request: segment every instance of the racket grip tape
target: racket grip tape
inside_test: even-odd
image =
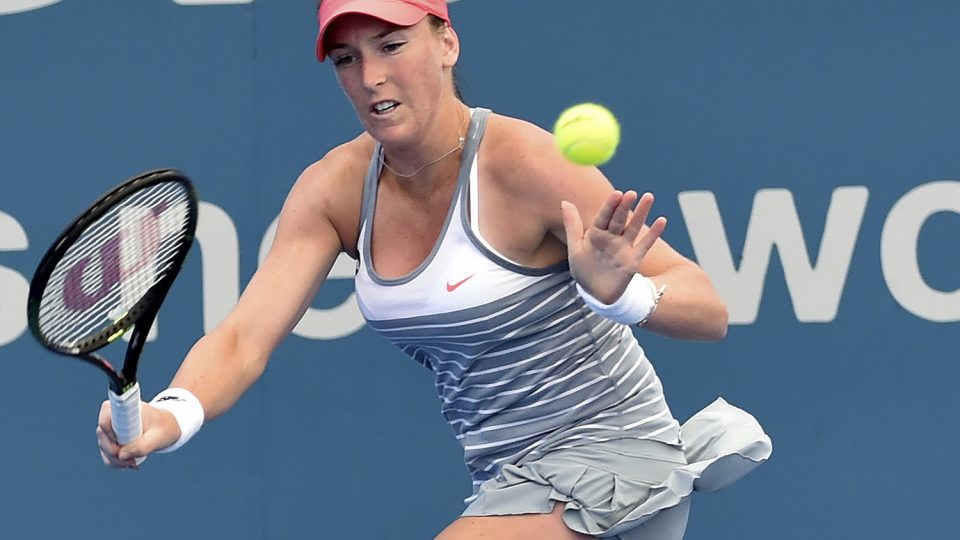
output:
[[[120,445],[125,445],[139,437],[142,433],[141,414],[141,399],[139,383],[136,383],[121,395],[115,394],[112,389],[108,389],[108,396],[111,407],[112,425],[115,434]],[[136,460],[137,464],[141,463],[147,458],[143,457]]]

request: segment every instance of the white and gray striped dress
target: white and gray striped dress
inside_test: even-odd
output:
[[[355,282],[360,308],[369,325],[434,374],[443,413],[463,447],[465,461],[474,481],[474,495],[482,482],[497,475],[502,464],[529,460],[552,450],[598,441],[627,438],[652,439],[679,446],[679,426],[666,404],[659,379],[629,327],[610,322],[594,314],[580,299],[565,261],[547,268],[525,268],[496,253],[480,236],[476,217],[479,200],[476,158],[489,110],[476,109],[472,115],[457,186],[443,231],[429,256],[411,274],[393,280],[378,275],[371,262],[370,235],[376,207],[380,145],[376,147],[365,182],[360,238],[360,263]]]

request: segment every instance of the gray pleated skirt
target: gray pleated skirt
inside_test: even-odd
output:
[[[681,426],[682,447],[651,440],[618,439],[556,450],[530,461],[504,465],[499,475],[483,483],[476,497],[464,511],[463,516],[508,515],[552,512],[556,503],[564,504],[563,520],[571,530],[597,537],[626,540],[682,538],[689,506],[689,497],[693,491],[713,492],[733,483],[770,457],[773,444],[757,421],[748,413],[719,398]]]

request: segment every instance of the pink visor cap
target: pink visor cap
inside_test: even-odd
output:
[[[435,15],[449,24],[450,20],[446,0],[325,0],[321,3],[318,13],[319,30],[316,42],[316,55],[319,61],[324,62],[327,52],[324,48],[323,40],[325,32],[331,23],[337,18],[346,14],[359,14],[371,16],[399,26],[411,26],[417,23],[429,14]]]

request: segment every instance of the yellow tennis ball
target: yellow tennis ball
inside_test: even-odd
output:
[[[557,148],[568,160],[580,165],[601,165],[613,157],[620,140],[620,128],[617,119],[606,107],[593,103],[582,103],[566,109],[558,118],[553,131]]]

